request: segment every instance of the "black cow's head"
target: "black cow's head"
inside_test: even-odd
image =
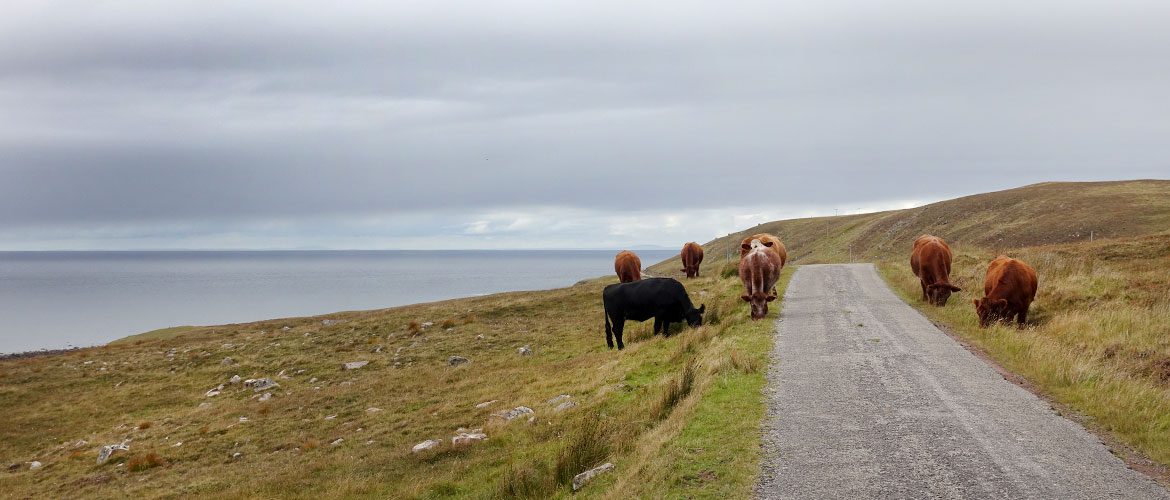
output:
[[[1008,317],[1008,305],[1007,300],[986,298],[973,300],[975,305],[981,328],[985,328],[992,323]]]
[[[957,292],[962,290],[958,287],[949,283],[936,283],[931,285],[927,286],[927,290],[928,302],[933,305],[944,307],[952,292]]]
[[[705,311],[705,303],[696,309],[692,308],[685,313],[686,320],[689,326],[694,327],[702,326],[702,316]]]

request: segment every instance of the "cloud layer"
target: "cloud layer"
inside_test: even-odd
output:
[[[1170,168],[1170,3],[1155,1],[1083,2],[747,2],[717,6],[697,2],[553,2],[349,2],[336,6],[297,2],[11,3],[0,21],[0,229],[7,248],[206,247],[313,247],[449,245],[594,246],[596,242],[672,243],[685,232],[701,242],[751,213],[772,217],[865,207],[884,208],[1048,180],[1165,177]]]

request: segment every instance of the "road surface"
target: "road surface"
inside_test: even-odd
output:
[[[870,264],[800,266],[787,289],[777,326],[773,360],[767,389],[768,411],[764,427],[764,460],[757,494],[762,498],[1123,498],[1127,499],[1170,498],[1166,488],[1128,467],[1083,427],[1056,414],[1047,403],[1003,378],[994,369],[964,349],[891,292]]]

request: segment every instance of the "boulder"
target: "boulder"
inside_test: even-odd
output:
[[[419,453],[433,449],[440,445],[441,441],[431,439],[421,442],[415,445],[412,449],[412,453]]]
[[[230,384],[236,384],[241,382],[241,377],[237,374],[238,375],[233,375],[229,381]]]
[[[211,389],[205,393],[205,397],[214,397],[219,395],[224,387],[225,385],[221,384],[216,387]]]
[[[97,464],[102,464],[109,460],[109,459],[116,451],[129,451],[130,448],[128,443],[124,441],[124,443],[105,445],[100,448],[98,457],[97,458]]]
[[[482,402],[478,404],[474,405],[476,409],[482,409],[487,407],[493,404],[499,400],[489,400],[491,401]]]
[[[554,408],[554,411],[558,413],[572,408],[576,406],[576,403],[572,401],[565,401]]]
[[[448,361],[449,366],[457,366],[471,362],[469,359],[464,357],[458,356],[450,356]]]
[[[482,429],[472,429],[474,430],[459,429],[462,431],[452,438],[452,446],[465,446],[485,440],[488,436],[482,432]]]
[[[509,422],[517,418],[524,416],[534,416],[534,412],[531,408],[524,406],[520,406],[504,412],[493,414],[493,416],[501,418],[507,422]]]
[[[572,487],[573,491],[577,491],[599,475],[614,470],[614,465],[611,463],[606,463],[602,465],[578,474],[573,478]]]
[[[244,382],[245,387],[253,388],[254,392],[259,392],[266,389],[277,387],[279,387],[279,384],[270,378],[253,379],[249,379]]]
[[[41,462],[37,461],[31,461],[29,465],[29,469],[31,470],[35,470],[40,469],[43,465]]]
[[[338,438],[330,443],[330,446],[337,446],[343,443],[344,442],[344,438]]]
[[[346,363],[345,362],[343,366],[345,370],[352,370],[359,369],[367,365],[370,361],[366,361],[355,361]]]

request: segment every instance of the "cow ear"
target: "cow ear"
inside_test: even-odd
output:
[[[767,247],[771,247],[775,244],[771,241],[766,241],[762,243],[765,244],[763,245]]]
[[[701,315],[705,313],[705,304],[702,304],[698,310],[699,314]]]
[[[766,301],[771,302],[775,300],[777,298],[776,295],[769,295],[766,297]]]
[[[744,250],[750,250],[751,248],[750,244],[746,243],[745,243],[741,245],[741,248]]]
[[[962,290],[961,288],[954,285],[950,285],[950,288],[952,292],[958,292]]]
[[[973,299],[973,304],[977,307],[981,306],[980,305],[980,299]]]
[[[742,294],[744,295],[741,295],[741,299],[746,302],[751,300],[749,299],[751,299],[750,295],[746,294]]]
[[[995,303],[1000,306],[1004,306],[1007,305],[1007,300],[1005,299],[996,299]]]

